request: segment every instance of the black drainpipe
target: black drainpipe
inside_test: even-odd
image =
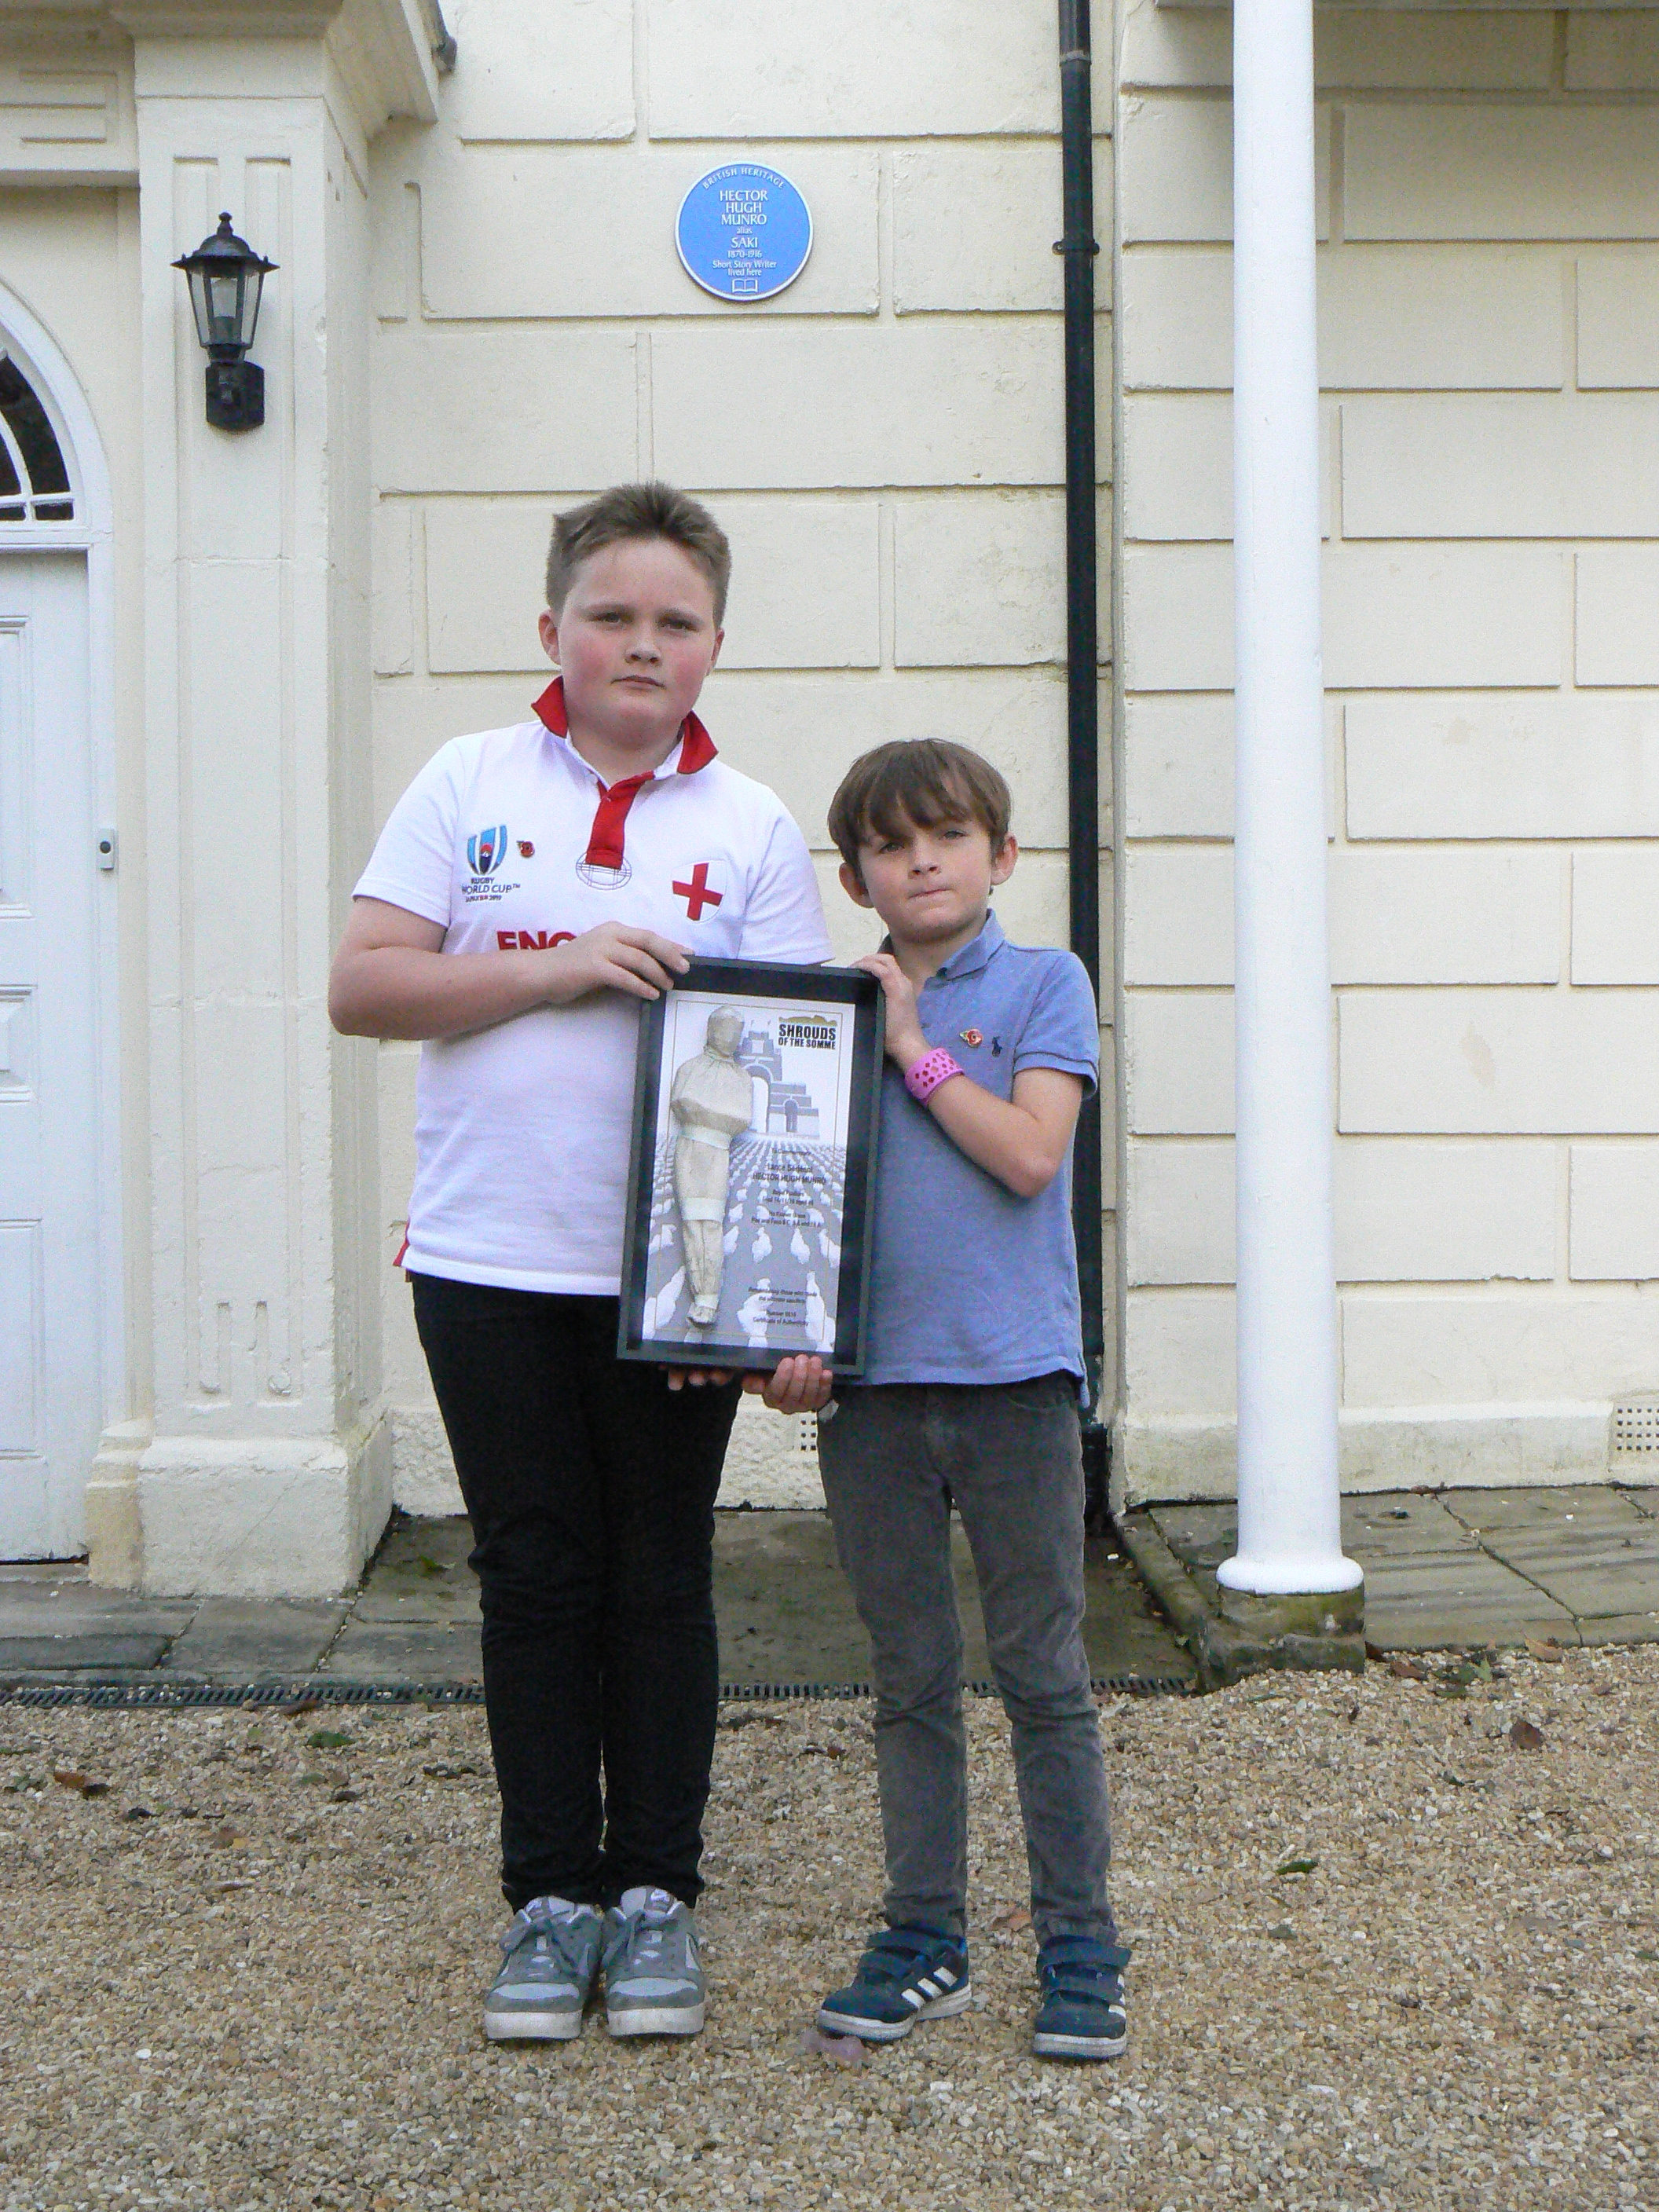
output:
[[[1094,236],[1090,0],[1059,0],[1064,234],[1054,249],[1063,257],[1066,499],[1068,811],[1070,940],[1100,1000],[1097,502],[1094,332],[1094,260],[1099,250]],[[1083,1428],[1086,1524],[1096,1534],[1106,1528],[1110,1432],[1102,1421],[1101,1381],[1104,1352],[1104,1291],[1102,1243],[1101,1117],[1097,1096],[1082,1108],[1073,1158],[1073,1221],[1079,1264],[1084,1352],[1091,1407]]]

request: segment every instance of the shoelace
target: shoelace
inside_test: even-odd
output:
[[[503,1954],[510,1956],[528,1939],[532,1944],[531,1961],[540,1964],[552,1960],[568,1970],[577,1964],[574,1942],[576,1915],[573,1909],[556,1913],[539,1899],[520,1911],[501,1940]]]
[[[659,1962],[666,1947],[671,1917],[674,1908],[674,1900],[663,1893],[653,1893],[637,1917],[635,1929],[630,1948],[642,1962],[647,1964]]]

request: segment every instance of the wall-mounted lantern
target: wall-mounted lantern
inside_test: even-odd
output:
[[[229,213],[222,213],[216,233],[173,264],[186,275],[199,342],[210,356],[206,371],[206,418],[210,425],[232,431],[259,427],[264,422],[264,380],[262,368],[245,357],[254,339],[264,276],[276,268],[233,232]]]

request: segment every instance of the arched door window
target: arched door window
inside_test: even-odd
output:
[[[11,357],[0,354],[0,521],[64,520],[74,517],[74,502],[67,467],[56,431],[33,387]]]

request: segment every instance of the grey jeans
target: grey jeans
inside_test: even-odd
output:
[[[886,1864],[886,1920],[961,1934],[965,1929],[967,1877],[966,1763],[960,1688],[963,1645],[951,1562],[951,1505],[958,1509],[975,1559],[994,1674],[1010,1720],[1038,1941],[1065,1932],[1117,1941],[1106,1889],[1109,1844],[1107,1793],[1097,1722],[1083,1644],[1083,1484],[1074,1380],[1058,1374],[1009,1385],[839,1385],[837,1415],[819,1427],[820,1462],[839,1553],[871,1641],[876,1694],[875,1738]]]

